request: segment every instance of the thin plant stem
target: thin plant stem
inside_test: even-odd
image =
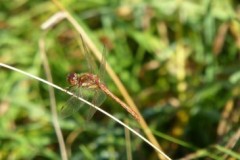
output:
[[[92,107],[93,107],[99,111],[112,119],[121,125],[128,129],[134,134],[140,138],[148,144],[153,148],[160,154],[163,156],[163,159],[171,160],[171,158],[169,157],[162,151],[156,146],[140,134],[136,131],[127,125],[123,122],[118,119],[107,112],[82,98],[77,96],[73,93],[65,89],[50,82],[38,77],[26,72],[16,68],[8,65],[6,64],[0,63],[0,66],[7,68],[25,75],[29,77],[34,79],[51,86],[52,87],[68,94],[71,96],[73,96],[83,102]]]
[[[61,156],[63,160],[68,160],[66,149],[63,137],[60,126],[58,120],[56,102],[54,90],[49,84],[48,88],[49,87],[50,104],[51,111],[52,115],[53,124],[57,137],[59,144],[61,155]],[[45,46],[44,35],[46,34],[43,34],[39,41],[39,45],[40,53],[42,59],[43,67],[44,68],[47,79],[49,82],[53,82],[51,72],[48,61],[45,50]]]
[[[132,152],[131,145],[131,136],[129,130],[125,128],[125,138],[126,146],[127,160],[132,160],[132,153],[131,150]],[[128,124],[128,122],[126,119],[125,123]]]
[[[139,115],[140,119],[139,123],[141,126],[144,132],[148,138],[151,142],[152,143],[160,149],[161,149],[161,147],[149,128],[146,122],[142,116],[141,115],[136,105],[133,100],[130,96],[123,84],[118,77],[114,71],[106,61],[106,69],[109,75],[112,79],[116,85],[123,97],[126,101],[129,106],[134,109],[137,114]],[[73,26],[76,30],[82,37],[84,41],[88,46],[93,53],[100,62],[101,60],[102,54],[92,41],[87,34],[74,18],[71,15],[58,0],[52,0],[53,3],[64,13],[65,13],[66,18]],[[164,159],[161,154],[158,154],[159,159]]]

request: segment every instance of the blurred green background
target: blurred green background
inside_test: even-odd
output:
[[[240,159],[239,125],[240,101],[240,4],[238,0],[195,0],[171,0],[143,0],[123,1],[115,0],[111,1],[103,0],[63,0],[60,1],[85,30],[101,51],[106,45],[107,55],[106,60],[118,75],[134,100],[165,153],[173,159]],[[58,143],[51,119],[50,102],[47,85],[10,70],[0,67],[0,159],[61,159]],[[48,19],[59,10],[52,1],[2,0],[0,4],[0,62],[5,63],[46,79],[40,56],[38,43],[43,32],[40,27]],[[70,158],[74,160],[85,159],[127,159],[125,135],[124,128],[100,113],[96,113],[92,120],[88,122],[84,119],[86,112],[81,110],[79,113],[60,121],[61,126]],[[85,60],[81,53],[78,44],[79,35],[68,21],[64,20],[53,27],[45,36],[47,52],[54,83],[64,88],[68,87],[66,80],[67,74],[72,71],[82,72],[87,68]],[[156,160],[157,156],[155,151],[135,135],[131,135],[131,141],[133,159],[144,160]],[[108,98],[101,107],[120,118],[127,118],[130,125],[143,134],[137,123],[115,102]],[[55,93],[58,106],[62,106],[70,96],[62,92],[56,91]],[[110,90],[122,99],[120,93],[111,79],[107,76],[106,83]]]

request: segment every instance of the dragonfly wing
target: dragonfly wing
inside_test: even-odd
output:
[[[69,116],[73,114],[73,113],[78,111],[82,105],[82,102],[77,99],[78,98],[72,97],[71,97],[61,109],[60,114],[61,117],[64,118]]]
[[[95,61],[93,57],[92,58],[92,54],[89,49],[89,48],[85,42],[84,41],[81,35],[80,36],[82,45],[81,46],[81,50],[83,54],[87,61],[88,68],[90,73],[96,73],[97,69],[97,66]]]
[[[103,83],[105,82],[106,74],[106,57],[107,51],[105,45],[102,52],[102,58],[100,64],[99,70],[98,71],[98,75],[100,79]]]
[[[95,91],[94,96],[92,102],[93,104],[99,107],[100,105],[101,107],[101,104],[105,101],[106,97],[105,93],[98,89],[99,90]],[[87,118],[88,122],[93,116],[96,112],[97,110],[93,107],[91,107],[88,114]]]
[[[63,119],[64,118],[69,116],[72,115],[72,114],[77,112],[81,107],[82,105],[83,107],[84,102],[81,101],[77,98],[73,96],[65,103],[65,105],[61,108],[60,115]],[[70,91],[73,93],[75,93],[75,95],[84,99],[86,99],[86,96],[85,98],[83,92],[83,88],[79,87],[73,87]]]

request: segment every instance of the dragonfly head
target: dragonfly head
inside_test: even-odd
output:
[[[74,73],[70,73],[67,77],[67,80],[70,85],[77,85],[78,83],[78,74]]]

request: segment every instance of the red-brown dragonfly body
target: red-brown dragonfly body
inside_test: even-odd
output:
[[[67,79],[69,83],[72,87],[76,87],[80,88],[81,87],[91,89],[99,89],[103,91],[103,92],[114,100],[118,103],[125,109],[137,120],[139,120],[139,118],[136,112],[134,111],[129,107],[122,101],[109,90],[100,80],[98,76],[90,73],[76,74],[78,73],[72,73],[68,75]]]
[[[87,61],[88,69],[87,73],[78,74],[76,73],[72,73],[68,75],[67,80],[70,85],[69,90],[70,88],[72,92],[74,92],[76,96],[78,96],[87,100],[92,98],[92,103],[97,106],[100,106],[104,101],[107,95],[117,102],[119,104],[131,114],[135,119],[139,120],[138,114],[133,110],[129,107],[109,90],[103,82],[105,77],[105,64],[106,66],[105,56],[106,52],[104,50],[102,53],[102,61],[101,59],[99,70],[98,69],[90,53],[88,48],[85,44],[83,40],[82,41],[82,52]],[[77,112],[84,103],[83,103],[76,98],[77,97],[72,96],[61,109],[61,113],[62,117],[65,117],[70,115],[75,112]],[[87,118],[88,120],[93,116],[96,111],[96,109],[91,107],[90,110],[89,114]]]

